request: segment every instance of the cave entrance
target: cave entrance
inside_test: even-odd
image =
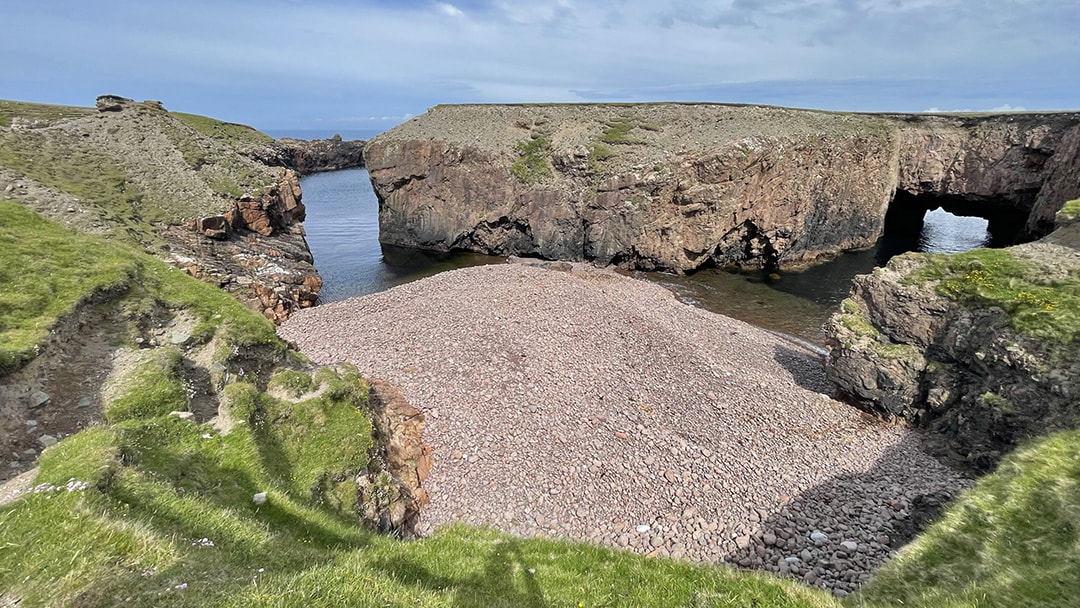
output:
[[[915,194],[899,189],[887,211],[882,239],[879,243],[878,257],[885,259],[906,251],[916,251],[930,253],[957,253],[980,247],[1000,248],[1017,243],[1023,236],[1028,213],[1024,210],[1016,209],[1007,199],[992,197],[964,197],[936,194]]]

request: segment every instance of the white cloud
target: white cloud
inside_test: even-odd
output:
[[[440,2],[436,2],[436,7],[444,14],[456,18],[460,18],[465,16],[464,12],[452,4]]]
[[[989,110],[991,112],[1022,112],[1026,111],[1026,108],[1022,106],[1012,106],[1007,103],[1002,105],[994,107]]]

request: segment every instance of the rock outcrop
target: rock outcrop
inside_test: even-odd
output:
[[[886,267],[856,278],[851,295],[826,325],[829,377],[855,404],[889,418],[902,418],[928,429],[928,445],[938,454],[979,472],[987,471],[1020,442],[1049,432],[1080,427],[1080,365],[1077,330],[1080,225],[1065,226],[1042,240],[1001,250],[978,250],[953,256],[910,254],[894,258]]]
[[[767,107],[696,104],[633,105],[440,106],[367,142],[365,159],[380,205],[380,238],[384,243],[443,251],[467,250],[496,255],[524,254],[552,259],[587,260],[638,268],[686,271],[709,265],[800,266],[845,250],[868,247],[881,235],[886,213],[897,191],[944,197],[975,215],[1020,210],[1033,236],[1046,229],[1039,218],[1080,193],[1080,166],[1074,161],[1080,114],[1033,114],[974,117],[840,114]]]
[[[307,141],[288,138],[283,138],[270,143],[250,148],[246,153],[252,158],[270,166],[278,166],[290,169],[301,175],[307,175],[312,173],[364,167],[363,153],[365,144],[365,140],[343,140],[339,134],[329,139]]]

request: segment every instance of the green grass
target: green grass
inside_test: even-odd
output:
[[[193,278],[157,259],[123,244],[96,237],[79,235],[46,220],[11,201],[0,201],[0,372],[9,371],[34,357],[60,317],[72,311],[77,304],[94,299],[117,301],[133,318],[158,306],[173,310],[185,309],[194,314],[199,322],[193,334],[197,340],[207,342],[216,335],[221,338],[223,353],[219,359],[227,359],[245,347],[263,346],[283,352],[285,347],[277,340],[273,325],[261,315],[245,307],[223,291]]]
[[[520,157],[510,166],[510,173],[526,184],[536,184],[552,176],[549,160],[551,155],[551,143],[545,134],[535,133],[528,139],[520,142],[514,147]]]
[[[0,163],[46,186],[72,195],[101,210],[106,221],[117,229],[117,233],[123,237],[133,237],[140,242],[156,241],[158,237],[146,223],[156,221],[179,222],[181,218],[173,217],[166,208],[145,204],[145,194],[118,163],[98,150],[86,148],[76,135],[53,130],[46,134],[33,131],[0,133]]]
[[[1080,199],[1076,199],[1065,202],[1059,213],[1066,219],[1073,220],[1080,218]]]
[[[274,374],[269,381],[270,388],[278,388],[292,397],[297,398],[308,392],[317,389],[320,383],[315,382],[310,374],[302,371],[290,369],[285,369]]]
[[[206,427],[168,416],[128,420],[110,427],[94,427],[66,439],[44,453],[37,482],[62,488],[28,495],[0,509],[0,588],[27,606],[303,606],[686,606],[837,607],[831,596],[766,576],[641,556],[577,543],[518,539],[489,530],[453,526],[421,541],[404,542],[365,531],[346,503],[335,503],[322,480],[354,477],[363,471],[371,430],[359,414],[366,389],[353,370],[323,374],[331,386],[321,397],[298,404],[270,400],[249,385],[232,385],[230,390],[248,395],[248,409],[236,402],[233,412],[249,415],[225,437]],[[257,506],[251,499],[256,492],[267,492],[267,503]],[[86,483],[84,490],[66,491],[70,481]]]
[[[625,121],[614,121],[606,123],[607,127],[600,138],[603,143],[610,144],[614,144],[631,143],[628,137],[629,132],[636,126],[634,123]]]
[[[219,120],[203,116],[178,112],[171,112],[170,114],[203,134],[235,147],[242,144],[257,144],[274,142],[273,138],[249,126],[240,124],[224,122]]]
[[[1071,345],[1080,335],[1080,279],[1075,273],[1065,280],[1046,280],[1027,263],[1006,250],[996,249],[977,249],[963,253],[950,255],[938,254],[927,256],[927,263],[913,274],[911,281],[937,281],[936,290],[954,301],[981,307],[998,307],[1007,312],[1012,327],[1023,334],[1058,345]]]
[[[94,114],[96,110],[92,108],[31,103],[6,100],[0,100],[0,127],[10,127],[14,117],[20,117],[32,121],[41,121],[52,123],[62,119],[83,117]]]
[[[34,357],[59,317],[69,312],[79,303],[97,294],[108,292],[125,293],[139,269],[133,252],[123,247],[100,239],[82,237],[42,218],[13,202],[0,200],[0,373],[13,368]]]
[[[846,602],[848,606],[895,606],[941,608],[977,606],[981,608],[1064,607],[1077,605],[1080,576],[1080,431],[1069,431],[1043,438],[1015,452],[1004,460],[996,472],[981,479],[976,487],[962,495],[946,514],[876,574],[864,590]]]
[[[181,356],[176,348],[156,350],[136,366],[129,376],[123,379],[124,384],[122,394],[108,404],[105,413],[106,418],[111,424],[138,418],[150,418],[167,415],[173,411],[187,411],[187,397],[182,375]]]

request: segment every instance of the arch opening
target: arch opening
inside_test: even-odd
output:
[[[956,196],[933,193],[913,193],[899,189],[886,212],[882,241],[885,257],[905,251],[916,251],[932,253],[956,253],[979,247],[1001,248],[1021,242],[1025,235],[1025,226],[1028,214],[1027,210],[1017,209],[1007,198],[976,196]]]

